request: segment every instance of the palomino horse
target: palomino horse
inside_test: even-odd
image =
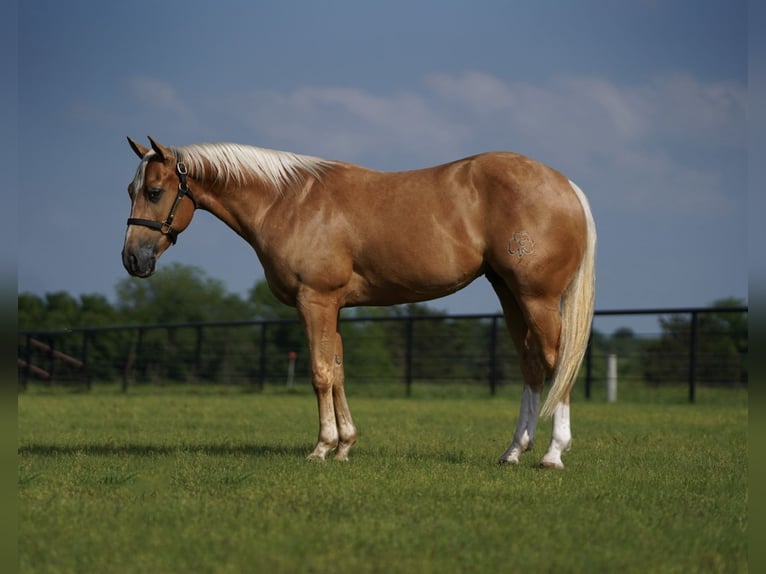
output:
[[[309,459],[322,460],[334,450],[336,459],[346,460],[357,436],[344,391],[343,347],[338,325],[340,308],[350,306],[388,305],[429,300],[455,292],[483,274],[489,279],[502,305],[507,326],[519,356],[524,382],[519,419],[511,443],[499,462],[518,463],[520,455],[532,447],[539,413],[553,417],[552,439],[541,463],[544,467],[563,468],[561,455],[571,444],[569,397],[588,341],[593,310],[596,233],[589,205],[582,191],[559,172],[524,156],[502,152],[480,154],[432,168],[404,172],[384,173],[341,162],[228,143],[165,147],[150,139],[151,149],[127,139],[141,161],[129,190],[132,206],[122,254],[123,264],[131,275],[148,278],[154,271],[158,258],[190,223],[195,209],[206,209],[224,222],[255,249],[269,285],[278,300],[296,307],[306,330],[311,357],[312,379],[319,410],[319,439]],[[540,399],[545,377],[551,378],[551,388],[541,412]]]

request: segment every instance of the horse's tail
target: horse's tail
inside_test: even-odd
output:
[[[542,417],[548,417],[552,415],[558,403],[568,396],[575,383],[589,340],[595,301],[595,279],[596,233],[595,225],[588,201],[581,189],[571,181],[569,181],[582,206],[586,221],[586,233],[585,250],[578,269],[571,282],[563,294],[561,306],[561,331],[557,359],[552,378],[550,390],[541,411]]]

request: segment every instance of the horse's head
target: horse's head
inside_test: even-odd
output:
[[[186,167],[173,150],[162,146],[150,138],[151,150],[128,138],[131,148],[142,159],[133,181],[128,188],[131,201],[131,211],[122,254],[123,265],[130,274],[139,277],[149,277],[155,270],[156,262],[162,253],[175,242],[178,234],[188,226],[192,218],[196,203],[186,179]]]

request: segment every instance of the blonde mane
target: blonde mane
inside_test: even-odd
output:
[[[231,143],[208,143],[206,144],[194,144],[171,149],[186,163],[191,178],[208,179],[225,186],[231,184],[242,185],[255,182],[262,182],[272,188],[274,192],[280,194],[287,188],[302,184],[309,176],[319,179],[335,162],[305,155]],[[155,154],[154,150],[149,150],[137,168],[131,188],[137,190],[142,188],[147,164]]]
[[[223,185],[233,184],[242,185],[256,181],[267,183],[275,192],[280,193],[287,187],[300,184],[309,176],[320,179],[322,175],[334,162],[310,156],[231,143],[209,143],[207,144],[194,144],[176,148],[180,158],[186,162],[190,176],[202,179],[211,179]]]

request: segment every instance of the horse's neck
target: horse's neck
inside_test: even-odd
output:
[[[201,207],[225,223],[234,231],[248,241],[252,243],[254,229],[259,227],[269,206],[275,201],[274,192],[259,184],[231,185],[224,188],[215,184],[206,184],[200,201]]]

